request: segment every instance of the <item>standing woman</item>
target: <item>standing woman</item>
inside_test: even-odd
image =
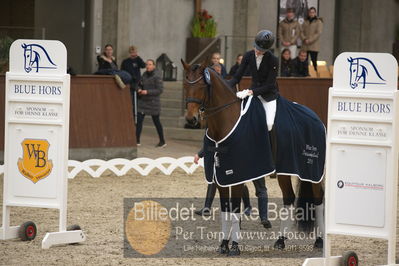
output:
[[[311,7],[308,12],[308,17],[305,21],[302,26],[301,38],[303,42],[303,46],[302,49],[306,50],[312,61],[315,71],[317,71],[317,59],[318,53],[320,49],[320,36],[322,32],[323,27],[323,23],[321,19],[317,17],[315,7]]]
[[[163,130],[162,126],[160,122],[160,113],[161,109],[160,102],[160,96],[163,91],[163,82],[160,74],[155,68],[155,61],[151,59],[146,61],[146,70],[143,75],[139,86],[138,93],[139,94],[138,103],[137,124],[136,131],[137,145],[140,146],[140,137],[145,116],[146,115],[151,115],[152,119],[157,131],[159,138],[159,142],[155,147],[165,147],[166,145],[164,137]]]

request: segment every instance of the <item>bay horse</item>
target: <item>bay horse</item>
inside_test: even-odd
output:
[[[185,116],[188,123],[197,121],[196,117],[200,116],[207,121],[207,136],[217,141],[224,139],[231,131],[240,117],[241,107],[242,100],[236,97],[236,92],[228,86],[226,82],[215,72],[207,67],[205,62],[200,65],[189,65],[181,59],[185,72],[184,82],[183,84],[187,110]],[[233,212],[230,219],[231,223],[233,245],[230,251],[231,255],[239,255],[239,248],[234,246],[238,242],[238,238],[234,234],[240,232],[239,223],[240,203],[243,184],[231,185],[231,192],[229,192],[229,187],[224,187],[218,184],[217,186],[220,193],[222,232],[230,232],[230,225],[226,222],[228,213]],[[324,226],[323,201],[323,190],[320,182],[313,182],[300,181],[300,186],[297,203],[297,207],[306,206],[310,203],[316,205],[313,210],[316,214],[316,225],[320,227],[320,233],[316,239],[315,243],[315,247],[321,248],[323,246],[322,231]],[[283,196],[284,208],[292,208],[296,199],[294,190],[291,181],[291,175],[277,172],[278,182]],[[288,233],[292,228],[295,222],[293,219],[286,219],[280,223],[280,235],[274,246],[279,249],[284,249]],[[228,252],[229,233],[223,233],[224,237],[219,250],[222,253]],[[314,221],[305,220],[298,224],[309,230]],[[313,211],[309,208],[304,208],[306,212]],[[274,159],[278,160],[278,156]]]

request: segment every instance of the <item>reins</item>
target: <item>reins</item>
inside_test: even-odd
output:
[[[237,98],[233,101],[223,105],[214,107],[206,107],[205,104],[205,99],[201,99],[189,97],[185,98],[186,103],[195,103],[200,104],[199,113],[201,120],[204,120],[228,108],[241,100]],[[202,79],[204,79],[204,78],[205,73],[198,78],[192,81],[188,80],[186,77],[185,80],[188,84],[194,84],[198,82]],[[204,82],[207,84],[208,90],[208,95],[210,95],[210,84],[207,83],[209,82]]]

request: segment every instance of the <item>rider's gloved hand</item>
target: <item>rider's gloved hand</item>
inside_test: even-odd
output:
[[[238,98],[243,99],[253,94],[251,92],[249,89],[245,89],[245,90],[237,92],[236,95]]]

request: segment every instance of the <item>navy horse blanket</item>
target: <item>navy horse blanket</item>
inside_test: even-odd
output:
[[[229,134],[220,141],[215,141],[209,136],[207,130],[204,140],[204,153],[205,176],[208,183],[214,182],[223,187],[236,185],[264,177],[273,173],[298,176],[301,180],[316,183],[320,182],[324,175],[324,169],[326,146],[326,133],[324,125],[315,113],[305,106],[291,102],[280,96],[277,99],[276,115],[274,125],[277,136],[277,147],[276,162],[274,162],[266,121],[266,115],[261,101],[256,97],[249,96],[242,101],[240,117]]]

